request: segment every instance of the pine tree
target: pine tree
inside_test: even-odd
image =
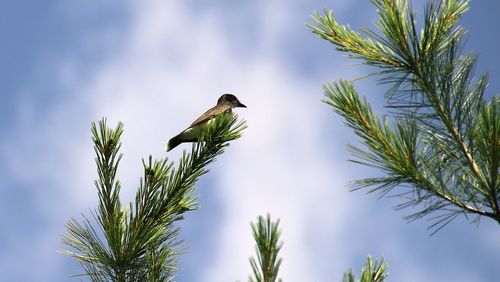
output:
[[[178,238],[179,228],[175,226],[177,221],[182,220],[185,213],[197,209],[197,199],[194,195],[196,181],[202,175],[208,172],[206,166],[215,160],[218,155],[222,154],[229,141],[239,138],[245,126],[244,122],[237,122],[236,116],[221,116],[217,118],[203,136],[201,142],[194,144],[190,153],[184,153],[176,168],[167,158],[155,160],[150,156],[147,161],[143,161],[144,175],[140,182],[134,202],[123,207],[119,199],[121,185],[116,175],[121,157],[119,150],[121,145],[120,138],[123,131],[123,124],[119,123],[115,129],[108,128],[106,120],[102,119],[98,125],[92,124],[92,138],[96,155],[98,178],[95,182],[99,200],[97,209],[91,212],[91,217],[84,215],[82,221],[72,218],[66,225],[68,234],[63,237],[63,242],[72,249],[63,252],[79,260],[85,271],[83,275],[94,281],[171,281],[176,268],[176,261],[181,241]]]
[[[314,33],[335,45],[339,51],[378,69],[372,76],[378,77],[380,83],[390,85],[389,90],[385,94],[386,104],[390,111],[387,118],[380,118],[372,110],[369,103],[359,96],[352,81],[341,80],[324,85],[325,95],[324,101],[343,117],[346,123],[360,138],[366,149],[349,146],[355,157],[352,161],[381,169],[385,176],[361,179],[353,183],[353,189],[372,187],[370,192],[376,191],[384,195],[390,194],[400,196],[404,201],[395,208],[419,208],[405,218],[410,221],[434,214],[430,227],[434,233],[460,215],[470,216],[490,218],[500,223],[500,189],[499,172],[500,150],[500,100],[498,95],[489,101],[484,99],[488,78],[487,73],[475,78],[474,73],[477,57],[474,53],[461,54],[465,29],[456,23],[468,9],[469,1],[449,0],[428,3],[425,9],[423,28],[417,32],[416,16],[407,0],[371,0],[380,17],[376,25],[380,31],[362,30],[365,36],[336,21],[331,11],[312,16],[317,26],[309,25]]]

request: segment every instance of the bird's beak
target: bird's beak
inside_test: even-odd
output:
[[[246,106],[240,102],[238,101],[235,106],[236,107],[240,107],[247,108],[247,106]]]

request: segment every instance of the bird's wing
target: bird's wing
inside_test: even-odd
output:
[[[192,127],[199,124],[207,121],[211,119],[217,115],[223,113],[230,111],[231,111],[231,106],[229,105],[224,104],[222,105],[218,105],[213,107],[199,117],[192,123],[190,127]]]

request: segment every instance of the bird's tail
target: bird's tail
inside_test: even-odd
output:
[[[178,134],[177,136],[176,136],[172,138],[165,144],[165,148],[167,152],[171,150],[183,142],[179,136]]]

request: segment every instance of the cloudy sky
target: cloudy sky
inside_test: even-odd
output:
[[[401,218],[412,211],[395,211],[390,208],[399,201],[350,191],[345,186],[351,180],[378,173],[347,162],[346,144],[358,142],[352,133],[323,102],[321,84],[340,78],[352,78],[366,72],[366,68],[355,66],[329,44],[315,37],[304,24],[311,22],[310,15],[314,10],[333,9],[339,20],[356,28],[371,27],[377,15],[368,0],[306,1],[33,1],[18,0],[0,3],[0,130],[0,275],[3,281],[80,281],[70,276],[82,272],[78,262],[56,252],[61,249],[60,236],[65,233],[64,225],[70,217],[80,218],[96,205],[97,197],[93,182],[96,177],[89,123],[105,116],[113,126],[120,120],[125,124],[122,150],[124,157],[118,174],[123,184],[122,200],[125,204],[133,198],[141,173],[141,158],[151,156],[176,160],[189,145],[183,145],[168,154],[162,151],[164,142],[184,128],[202,112],[213,105],[221,93],[235,93],[248,108],[236,110],[240,117],[247,120],[248,128],[241,139],[234,142],[199,182],[200,210],[189,214],[182,224],[182,236],[190,252],[181,258],[177,281],[246,281],[250,270],[248,259],[254,252],[249,223],[267,212],[280,219],[285,244],[281,253],[284,259],[280,275],[286,281],[339,281],[344,271],[351,267],[357,272],[369,254],[389,262],[390,281],[492,281],[499,276],[500,248],[499,225],[485,218],[477,226],[461,217],[431,238],[425,220],[408,224]],[[478,71],[490,70],[489,98],[500,90],[499,25],[500,3],[495,1],[473,1],[470,12],[460,22],[470,30],[467,49],[481,53]],[[382,111],[382,93],[372,80],[358,82],[359,90]]]

